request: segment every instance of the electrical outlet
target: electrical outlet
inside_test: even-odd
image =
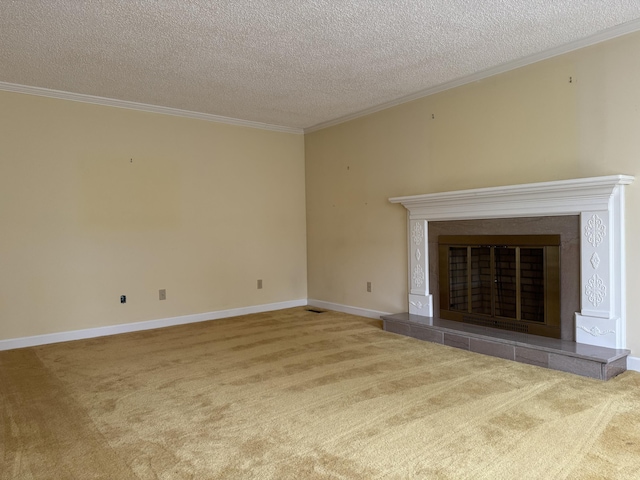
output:
[[[121,295],[120,298],[120,303],[122,304],[126,303],[126,295]]]
[[[372,292],[372,286],[371,282],[367,282],[367,292]]]
[[[166,289],[160,289],[159,292],[159,300],[166,300]]]
[[[258,279],[257,282],[257,289],[262,289],[263,287],[263,283],[262,279]]]

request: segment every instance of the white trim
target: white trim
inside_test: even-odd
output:
[[[635,177],[627,175],[612,175],[608,176],[483,188],[391,198],[390,203],[400,203],[409,210],[411,220],[421,219],[433,221],[440,220],[455,220],[541,216],[571,215],[586,211],[608,210],[612,191],[617,185],[627,185],[633,182]]]
[[[597,33],[581,39],[547,50],[515,60],[478,72],[452,80],[388,102],[305,128],[304,133],[310,133],[390,108],[425,97],[500,74],[577,50],[613,39],[640,30],[640,18],[626,23],[609,28]]]
[[[308,299],[308,305],[311,306],[331,310],[369,318],[380,319],[381,316],[386,315],[390,315],[390,313],[349,306],[335,303],[312,299]]]
[[[307,305],[307,299],[288,301],[224,310],[146,321],[124,324],[71,331],[40,335],[4,340],[0,340],[0,351],[84,339],[134,332],[219,319],[296,307]]]
[[[638,357],[628,356],[627,359],[627,369],[635,371],[640,372],[640,358]]]
[[[304,134],[304,129],[291,127],[239,119],[217,115],[191,111],[168,107],[102,97],[56,90],[38,87],[15,84],[0,81],[0,90],[12,92],[46,97],[112,107],[122,108],[152,113],[162,114],[240,126],[296,134]]]

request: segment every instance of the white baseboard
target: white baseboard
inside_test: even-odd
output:
[[[391,315],[389,313],[344,305],[312,299],[308,299],[308,305],[319,308],[327,309],[370,318],[380,319],[380,316],[385,315]]]
[[[313,299],[301,299],[296,300],[231,309],[132,323],[78,330],[41,335],[4,340],[0,340],[0,351],[98,337],[153,329],[219,319],[309,305],[315,307],[371,318],[378,319],[383,315],[390,315],[390,313],[372,310]],[[640,372],[640,357],[627,356],[627,369]]]
[[[212,320],[283,309],[307,305],[307,299],[296,300],[225,310],[167,318],[154,320],[86,329],[40,335],[4,340],[0,340],[0,351],[84,339],[140,331]]]
[[[638,357],[628,356],[627,359],[627,368],[628,370],[632,370],[640,372],[640,358]]]

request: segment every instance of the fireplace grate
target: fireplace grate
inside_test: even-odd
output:
[[[503,321],[498,319],[467,316],[463,316],[463,321],[466,323],[482,326],[496,328],[524,333],[529,333],[529,326],[524,323],[515,323],[508,321]]]

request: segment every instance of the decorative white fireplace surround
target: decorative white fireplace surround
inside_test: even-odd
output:
[[[484,219],[566,215],[579,215],[581,228],[580,257],[581,279],[580,311],[575,314],[576,342],[621,349],[626,347],[624,192],[624,186],[633,182],[634,177],[626,175],[608,176],[448,192],[391,198],[389,202],[402,204],[408,211],[409,271],[409,313],[433,317],[433,302],[429,287],[428,228],[429,221]]]

